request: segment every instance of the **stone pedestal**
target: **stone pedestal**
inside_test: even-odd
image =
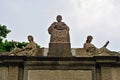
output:
[[[69,43],[49,43],[49,49],[48,56],[53,57],[68,57],[72,56],[71,49],[71,44]]]

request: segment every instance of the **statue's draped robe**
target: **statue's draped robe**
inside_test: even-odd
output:
[[[69,27],[63,22],[55,22],[52,24],[51,25],[48,30],[49,34],[51,35],[50,42],[51,43],[69,43],[70,42],[69,31]],[[58,28],[60,27],[61,27],[65,28],[60,30]]]

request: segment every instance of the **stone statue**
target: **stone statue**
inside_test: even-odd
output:
[[[61,43],[66,42],[70,42],[69,33],[69,27],[63,22],[62,21],[62,16],[60,15],[59,14],[56,18],[57,22],[53,22],[49,28],[48,27],[48,32],[51,36],[50,41],[50,43],[54,43],[63,42]]]
[[[35,42],[34,41],[33,36],[29,35],[28,38],[29,43],[25,46],[27,47],[19,48],[16,47],[12,50],[10,51],[10,55],[15,56],[35,56],[37,51],[37,47]],[[15,44],[13,45],[15,46]]]
[[[84,42],[84,48],[87,53],[91,53],[91,55],[119,55],[117,52],[113,51],[111,51],[106,48],[109,43],[109,41],[107,41],[103,47],[99,48],[96,47],[91,43],[93,38],[90,34],[88,37],[87,35],[87,39],[85,44]]]
[[[56,18],[57,22],[53,22],[48,29],[48,33],[50,34],[50,38],[49,49],[48,56],[71,56],[72,55],[71,52],[70,38],[69,33],[69,27],[63,22],[62,21],[62,16],[60,15],[59,14]]]

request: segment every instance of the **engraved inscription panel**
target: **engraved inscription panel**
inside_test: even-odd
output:
[[[90,70],[28,70],[28,80],[92,80],[92,71]]]

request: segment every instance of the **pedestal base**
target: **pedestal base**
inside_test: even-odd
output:
[[[71,44],[69,43],[49,43],[49,49],[48,56],[53,57],[68,57],[72,56],[71,49]]]

